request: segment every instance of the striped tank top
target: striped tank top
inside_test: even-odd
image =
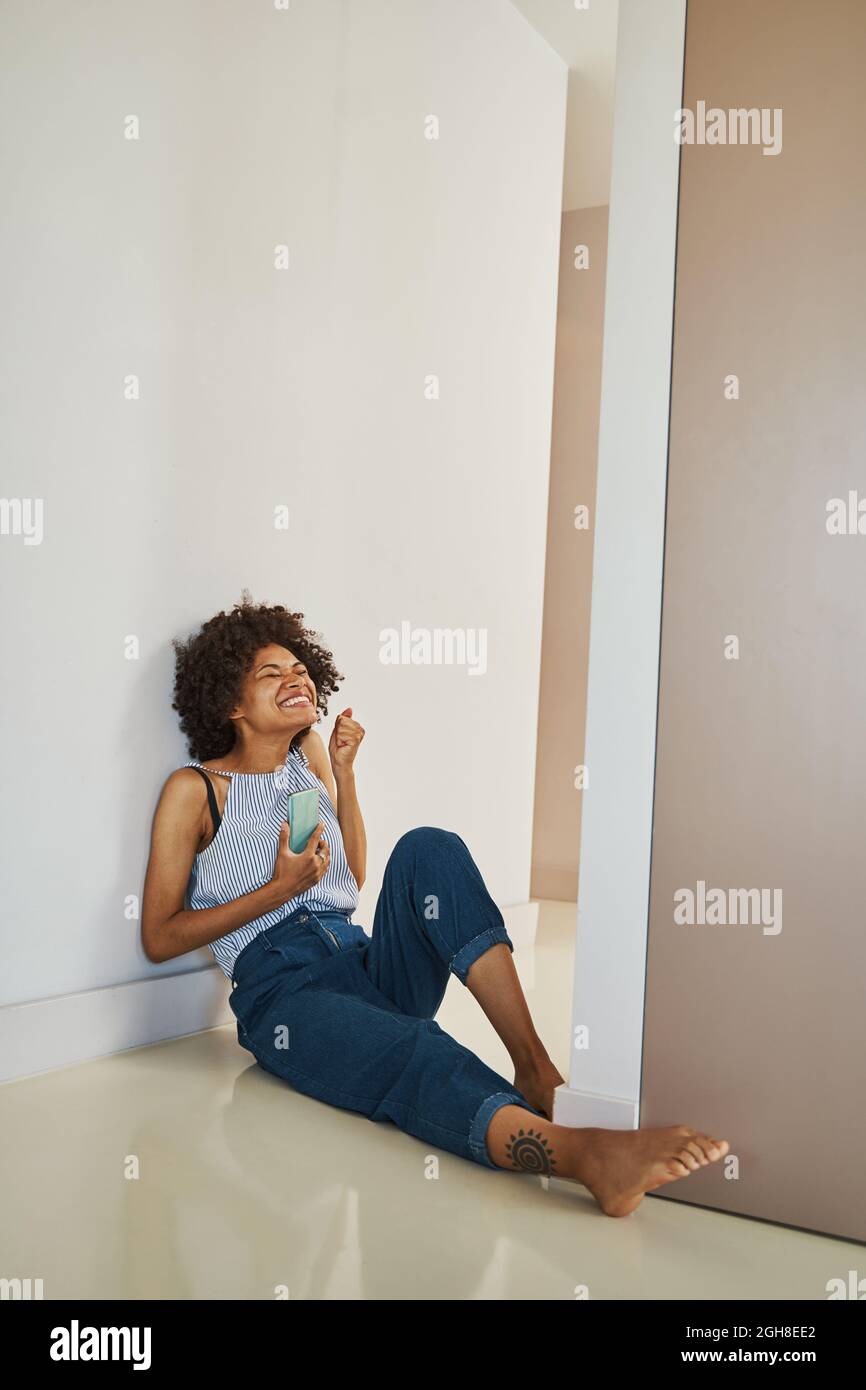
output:
[[[201,768],[206,776],[223,776],[231,779],[223,815],[209,844],[195,856],[187,889],[187,906],[191,909],[205,909],[224,904],[258,888],[272,880],[280,830],[287,815],[287,795],[312,788],[318,789],[320,814],[331,855],[327,871],[315,885],[278,907],[209,944],[222,971],[231,979],[235,959],[243,948],[268,926],[274,924],[303,902],[313,909],[345,912],[350,919],[358,904],[358,888],[348,864],[336,811],[322,782],[311,769],[303,750],[290,748],[283,765],[268,773],[217,772],[192,759],[183,765]]]

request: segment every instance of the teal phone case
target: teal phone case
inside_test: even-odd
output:
[[[306,846],[309,838],[319,821],[319,789],[313,788],[288,795],[287,819],[290,829],[289,844],[293,853],[300,853]]]

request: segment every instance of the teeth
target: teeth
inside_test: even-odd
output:
[[[282,702],[280,707],[287,708],[297,704],[306,704],[310,702],[307,696],[298,696]]]

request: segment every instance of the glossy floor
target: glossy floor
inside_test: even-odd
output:
[[[260,1070],[238,1046],[231,1026],[0,1086],[2,1229],[0,1276],[43,1279],[44,1298],[272,1298],[282,1285],[295,1299],[573,1299],[583,1286],[592,1298],[823,1298],[827,1280],[864,1267],[863,1247],[651,1197],[624,1221],[605,1218],[582,1187],[563,1191],[543,1178],[493,1171],[439,1151],[437,1176],[432,1176],[429,1147],[397,1130],[310,1100]],[[566,1074],[575,906],[544,903],[537,947],[516,951],[515,958],[540,1031],[561,1071]],[[453,979],[438,1018],[442,1025],[509,1078],[508,1056],[468,991]]]

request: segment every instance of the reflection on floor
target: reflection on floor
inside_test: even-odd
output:
[[[0,1086],[2,1215],[1,1277],[42,1278],[45,1298],[271,1299],[282,1285],[293,1299],[573,1299],[582,1285],[593,1299],[739,1298],[824,1299],[826,1280],[862,1266],[863,1247],[650,1197],[624,1221],[604,1218],[583,1188],[554,1192],[544,1178],[496,1172],[440,1151],[438,1178],[429,1178],[428,1146],[386,1124],[379,1125],[304,1097],[259,1069],[238,1046],[231,1026]],[[537,946],[514,954],[539,1030],[562,1074],[567,1074],[575,906],[544,903]],[[508,1055],[466,989],[453,979],[437,1021],[510,1079]],[[139,1161],[138,1179],[124,1176],[131,1154]]]

